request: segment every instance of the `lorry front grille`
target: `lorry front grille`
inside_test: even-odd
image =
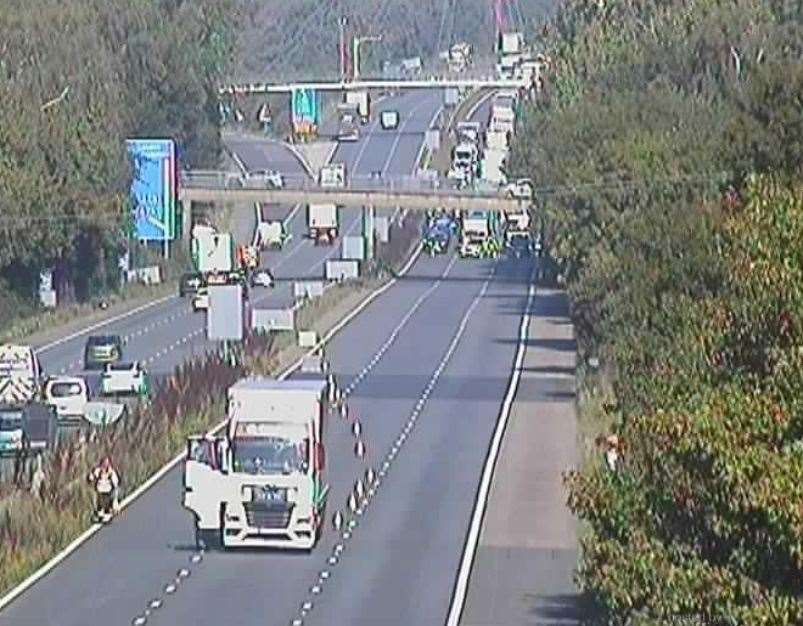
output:
[[[286,528],[289,524],[293,505],[285,503],[244,503],[245,513],[248,526],[258,528],[279,529]]]

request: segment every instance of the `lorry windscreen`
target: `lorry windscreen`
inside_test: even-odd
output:
[[[281,437],[236,437],[233,443],[233,471],[255,475],[305,473],[308,464],[307,453],[305,442],[300,440],[296,441]]]

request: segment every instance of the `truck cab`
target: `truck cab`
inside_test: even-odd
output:
[[[338,105],[339,119],[338,141],[343,142],[351,142],[358,141],[360,136],[359,127],[359,112],[357,103],[343,103]]]
[[[325,453],[323,441],[323,420],[326,407],[326,382],[323,378],[279,380],[264,378],[246,378],[233,385],[228,391],[228,420],[225,433],[222,437],[193,437],[188,440],[184,474],[183,503],[195,516],[196,540],[219,543],[224,549],[234,547],[263,547],[312,550],[322,530],[328,486],[324,482]]]
[[[336,204],[308,204],[307,219],[309,237],[317,244],[319,243],[332,244],[338,236],[338,229],[339,223],[338,208]]]

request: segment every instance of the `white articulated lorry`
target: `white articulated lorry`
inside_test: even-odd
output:
[[[327,381],[323,377],[303,380],[290,379],[282,381],[266,378],[246,378],[231,386],[228,393],[228,419],[224,437],[193,437],[188,440],[184,477],[183,505],[194,514],[197,543],[218,544],[224,549],[232,547],[264,547],[312,550],[322,530],[328,486],[324,482],[325,451],[323,442],[324,416],[326,409]]]

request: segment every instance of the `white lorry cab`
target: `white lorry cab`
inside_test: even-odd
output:
[[[307,218],[308,232],[310,238],[314,240],[316,244],[321,243],[332,244],[338,236],[338,228],[339,224],[338,213],[338,208],[336,204],[308,204]]]
[[[0,349],[0,404],[21,405],[32,401],[38,397],[39,393],[42,373],[39,361],[31,346],[7,344],[1,344]]]
[[[467,142],[463,142],[454,147],[453,153],[453,166],[457,168],[458,167],[471,168],[475,167],[478,161],[479,153],[477,146],[475,144]]]
[[[514,212],[505,212],[505,237],[506,243],[510,243],[514,238],[521,238],[530,239],[530,215],[526,210]]]
[[[253,377],[241,380],[228,389],[228,420],[224,437],[193,437],[188,440],[184,477],[183,505],[195,516],[196,541],[207,544],[218,543],[222,548],[239,547],[265,547],[312,550],[322,530],[328,486],[324,482],[325,455],[323,437],[327,382],[324,378],[279,380]]]

